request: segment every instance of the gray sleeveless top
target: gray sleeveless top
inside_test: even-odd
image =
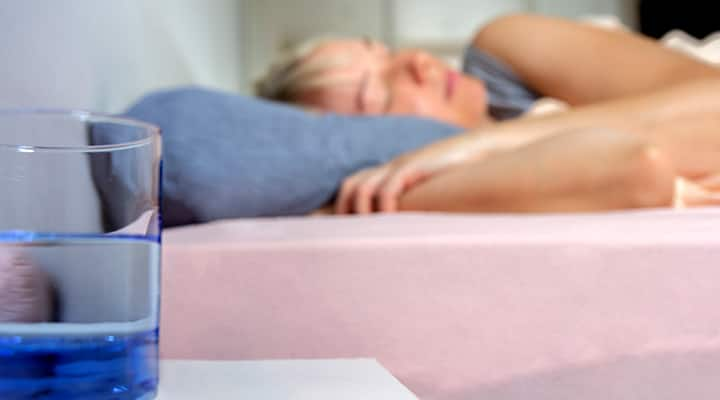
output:
[[[527,111],[540,96],[526,85],[508,65],[471,45],[466,49],[463,64],[463,72],[483,81],[487,89],[489,113],[494,118],[501,120],[517,117]]]

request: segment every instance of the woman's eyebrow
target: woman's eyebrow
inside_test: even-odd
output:
[[[370,50],[372,49],[373,45],[373,41],[370,37],[366,36],[363,36],[362,39],[363,44]]]
[[[389,113],[392,103],[392,93],[389,89],[385,91],[385,96],[383,106],[383,114],[385,114]]]

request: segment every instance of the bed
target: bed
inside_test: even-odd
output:
[[[161,351],[164,358],[195,359],[257,359],[375,357],[421,399],[687,399],[716,399],[720,394],[717,376],[720,371],[720,285],[720,209],[708,208],[678,211],[659,210],[572,215],[477,215],[409,214],[362,217],[319,217],[227,220],[166,230],[164,235]]]

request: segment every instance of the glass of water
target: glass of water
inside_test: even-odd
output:
[[[161,165],[160,131],[154,126],[132,120],[72,111],[0,110],[0,399],[151,399],[155,397],[158,380],[158,323],[160,272],[160,223],[159,208]]]

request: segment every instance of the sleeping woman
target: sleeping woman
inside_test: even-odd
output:
[[[454,70],[442,61],[420,50],[391,51],[381,43],[368,40],[329,40],[306,46],[289,59],[274,65],[258,85],[259,96],[296,104],[316,110],[357,115],[412,115],[432,118],[464,127],[466,132],[398,157],[387,164],[363,170],[345,180],[334,203],[335,213],[367,213],[411,210],[473,212],[571,212],[649,207],[720,205],[720,69],[626,31],[605,29],[561,19],[532,15],[513,15],[499,18],[480,29],[466,50],[462,72]],[[539,116],[526,113],[539,97],[554,97],[572,106],[567,111]]]

